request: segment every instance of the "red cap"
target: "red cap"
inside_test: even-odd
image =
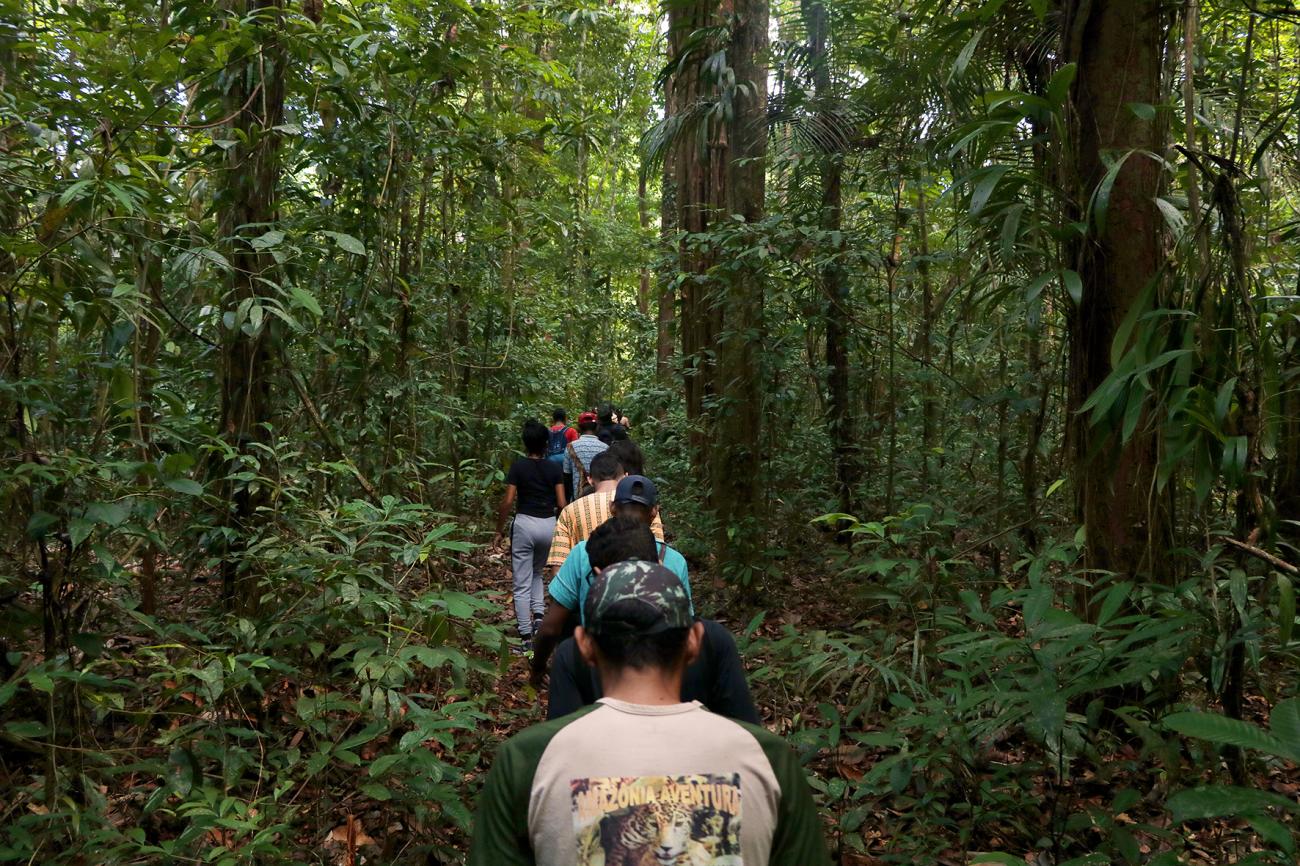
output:
[[[593,412],[584,412],[579,415],[578,422],[580,425],[590,423],[595,423],[599,420],[597,414]]]

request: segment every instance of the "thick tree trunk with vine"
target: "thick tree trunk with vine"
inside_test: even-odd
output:
[[[717,345],[717,378],[718,403],[710,458],[712,502],[717,521],[716,547],[720,571],[748,580],[764,545],[766,493],[762,484],[763,383],[759,367],[764,334],[765,276],[761,258],[746,256],[744,265],[731,263],[718,289],[724,319]],[[735,0],[732,6],[732,31],[728,54],[737,84],[732,98],[734,114],[727,127],[726,214],[741,218],[746,226],[757,226],[763,218],[765,205],[768,11],[767,0]]]
[[[231,267],[225,310],[243,320],[239,327],[225,329],[222,348],[220,432],[237,458],[226,467],[228,472],[250,469],[266,458],[257,446],[270,442],[266,425],[271,419],[271,360],[275,357],[271,317],[265,316],[256,328],[246,314],[256,306],[262,280],[274,277],[275,261],[270,254],[254,249],[249,240],[265,232],[267,224],[276,220],[280,134],[273,129],[282,122],[284,98],[283,0],[224,0],[223,7],[236,21],[256,16],[260,49],[234,66],[225,99],[231,119],[230,138],[238,142],[228,149],[219,201],[220,235],[226,240]],[[223,484],[228,509],[226,523],[232,537],[222,564],[223,600],[234,609],[249,609],[256,605],[256,577],[241,569],[240,556],[258,522],[257,512],[267,505],[268,487],[227,480]]]
[[[709,273],[717,257],[698,237],[710,230],[727,202],[727,129],[712,116],[699,122],[707,124],[702,134],[691,128],[677,135],[672,147],[678,230],[688,235],[679,247],[681,317],[679,322],[686,415],[690,427],[691,463],[699,481],[707,482],[707,434],[704,403],[714,394],[714,354],[723,319]],[[671,81],[670,106],[679,114],[688,114],[717,95],[714,83],[704,80],[700,69],[714,46],[694,46],[687,57],[682,56],[695,32],[718,25],[718,0],[686,0],[669,4],[669,56],[678,64]]]
[[[1168,526],[1165,500],[1155,491],[1156,436],[1140,427],[1126,442],[1114,425],[1091,425],[1089,415],[1076,412],[1111,372],[1110,351],[1118,327],[1159,275],[1163,263],[1162,220],[1154,201],[1161,187],[1161,165],[1138,150],[1162,154],[1166,137],[1163,121],[1142,119],[1130,106],[1163,104],[1161,77],[1168,23],[1161,0],[1072,0],[1065,9],[1065,59],[1078,65],[1071,96],[1070,153],[1062,177],[1074,194],[1075,218],[1094,227],[1072,248],[1067,264],[1079,272],[1083,285],[1082,302],[1071,308],[1069,320],[1071,434],[1078,515],[1087,532],[1086,566],[1129,576],[1159,574],[1166,560]],[[1101,230],[1088,208],[1109,169],[1108,160],[1129,155],[1113,180]],[[1086,595],[1077,600],[1086,614],[1091,603]]]

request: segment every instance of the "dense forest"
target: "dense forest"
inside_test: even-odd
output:
[[[798,748],[837,864],[1295,864],[1300,824],[1300,702],[1295,591],[1300,564],[1300,6],[1284,0],[43,0],[0,1],[0,863],[459,864],[485,770],[502,738],[545,716],[515,645],[508,562],[489,547],[493,515],[525,420],[615,403],[659,486],[669,538],[690,562],[699,607],[735,633],[764,723]]]

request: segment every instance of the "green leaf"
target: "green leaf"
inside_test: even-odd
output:
[[[177,478],[175,479],[169,479],[163,482],[166,487],[179,493],[196,496],[204,494],[204,487],[196,481],[186,478]]]
[[[1281,823],[1269,817],[1260,815],[1249,817],[1249,823],[1262,839],[1289,854],[1295,851],[1295,840],[1291,830]]]
[[[1256,789],[1231,786],[1206,786],[1180,791],[1169,797],[1167,804],[1175,823],[1183,823],[1187,821],[1257,814],[1271,808],[1276,808],[1297,811],[1297,804],[1285,797]]]
[[[74,517],[69,522],[69,536],[73,549],[77,547],[92,533],[95,523],[82,517]]]
[[[995,165],[984,171],[981,178],[974,188],[972,193],[969,211],[970,215],[974,216],[979,214],[986,204],[1002,178],[1010,169],[1010,165]]]
[[[1106,230],[1106,225],[1111,195],[1118,175],[1129,157],[1133,155],[1135,151],[1129,151],[1113,162],[1105,174],[1094,195],[1092,210],[1093,220],[1099,234],[1104,234]]]
[[[1156,107],[1148,103],[1138,102],[1130,102],[1125,105],[1134,115],[1143,120],[1150,121],[1156,119],[1157,111]]]
[[[1083,286],[1081,277],[1076,271],[1069,269],[1061,270],[1061,277],[1063,286],[1069,296],[1074,302],[1077,305],[1082,303],[1083,293]]]
[[[10,722],[6,726],[6,731],[11,734],[18,737],[33,739],[42,737],[48,734],[48,729],[43,723],[33,720],[25,720],[21,721]]]
[[[1059,109],[1064,106],[1068,98],[1070,89],[1077,73],[1077,64],[1070,63],[1063,66],[1054,73],[1047,86],[1046,92],[1048,100]]]
[[[59,520],[55,515],[42,511],[37,511],[31,515],[27,525],[27,535],[33,539],[40,539],[45,537],[51,529],[58,524]]]
[[[350,253],[361,256],[367,255],[366,249],[363,243],[351,235],[339,232],[329,231],[322,231],[323,234],[334,239],[343,250]]]
[[[1271,711],[1269,722],[1271,731],[1293,754],[1300,755],[1300,698],[1291,698],[1278,702]]]
[[[314,295],[302,288],[297,286],[290,286],[289,293],[297,305],[307,310],[318,317],[323,316],[323,311]]]
[[[1229,718],[1220,714],[1195,711],[1170,714],[1163,719],[1164,726],[1181,734],[1223,745],[1230,745],[1254,750],[1281,757],[1293,757],[1287,745],[1279,738],[1259,727],[1244,721]]]
[[[970,862],[971,866],[1025,866],[1025,859],[1004,853],[996,852],[972,853]]]
[[[1278,574],[1277,579],[1279,594],[1279,641],[1282,646],[1288,645],[1292,637],[1295,623],[1296,611],[1296,599],[1294,585],[1291,579],[1287,575]]]

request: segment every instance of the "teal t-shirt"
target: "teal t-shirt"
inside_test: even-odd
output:
[[[591,583],[595,576],[586,552],[586,540],[573,547],[556,576],[549,584],[549,593],[555,602],[568,609],[579,613],[581,623],[585,625],[585,602]],[[681,554],[671,547],[657,541],[662,557],[662,564],[679,577],[689,600],[691,593],[687,562]]]

